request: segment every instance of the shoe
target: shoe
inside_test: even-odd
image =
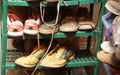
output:
[[[102,50],[98,52],[97,53],[97,57],[101,62],[106,63],[112,65],[113,65],[113,63],[111,59],[112,59],[112,54],[108,53],[103,50]]]
[[[39,33],[41,34],[48,35],[58,32],[58,27],[59,25],[58,24],[54,25],[41,24],[41,26],[39,28]],[[49,21],[48,23],[53,23],[53,21]]]
[[[116,52],[116,51],[111,42],[109,41],[104,41],[101,45],[102,50],[103,50],[108,53],[111,53],[112,54]]]
[[[78,29],[81,30],[91,30],[95,29],[95,23],[93,22],[89,12],[88,13],[88,9],[85,7],[79,7],[77,12],[76,15],[78,25]]]
[[[76,19],[74,13],[75,15],[75,11],[74,11],[70,8],[65,8],[65,7],[60,10],[64,11],[62,12],[62,16],[65,16],[61,18],[63,18],[61,21],[61,25],[60,23],[59,30],[62,32],[74,32],[78,31],[78,28]]]
[[[25,22],[24,33],[30,35],[37,35],[38,33],[38,29],[41,23],[40,20],[40,18],[37,18],[37,20],[33,19],[27,19]]]
[[[120,8],[119,4],[120,4],[118,1],[110,0],[108,1],[107,1],[105,5],[106,9],[113,13],[113,14],[120,15],[120,10],[119,12]]]
[[[10,36],[15,37],[23,36],[23,24],[17,16],[13,14],[9,13],[7,17],[7,26],[8,32],[6,33]]]
[[[75,18],[72,16],[66,16],[61,23],[60,27],[59,28],[60,31],[63,32],[76,32],[78,29],[77,23]]]
[[[71,50],[64,46],[61,46],[57,45],[51,52],[46,55],[42,61],[41,60],[40,66],[44,67],[55,68],[63,67],[67,62],[68,61],[74,59],[75,55],[72,50]]]
[[[58,32],[59,20],[61,19],[60,16],[61,16],[59,12],[60,8],[60,4],[59,6],[60,2],[57,2],[56,6],[57,5],[56,7],[45,8],[45,6],[42,10],[42,4],[40,4],[40,6],[41,18],[43,23],[39,28],[39,33],[41,34],[50,35],[48,34],[53,34],[57,32]],[[44,12],[45,11],[47,12]]]
[[[20,65],[18,66],[28,67],[26,68],[34,67],[39,61],[39,60],[44,54],[47,48],[48,47],[42,44],[40,48],[38,49],[36,46],[35,48],[31,54],[27,56],[23,56],[18,58],[15,60],[15,64]]]

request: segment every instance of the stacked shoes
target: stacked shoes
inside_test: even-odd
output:
[[[108,39],[108,41],[103,42],[101,45],[102,50],[97,53],[97,56],[100,61],[104,63],[106,63],[110,66],[109,67],[113,74],[115,74],[120,73],[120,37],[119,39],[120,33],[119,34],[120,28],[120,10],[119,12],[120,8],[120,2],[113,0],[108,0],[105,5],[106,9],[111,13],[113,14],[110,14],[106,15],[110,17],[108,19],[110,20],[106,20],[106,23],[103,21],[105,25],[106,24],[108,24],[104,26],[108,28],[105,29],[107,29],[107,33],[109,33],[109,38],[111,39]],[[108,26],[109,24],[109,28]]]
[[[40,65],[40,66],[44,67],[57,68],[62,67],[70,60],[74,59],[75,55],[73,51],[69,48],[65,46],[62,46],[58,44],[45,55],[45,57],[43,57],[46,52],[47,48],[48,47],[44,44],[43,43],[39,49],[37,48],[38,49],[35,48],[32,53],[26,56],[23,56],[16,59],[15,62],[17,65],[30,68],[31,67],[37,66],[36,65],[38,62]]]
[[[94,30],[96,26],[95,27],[95,23],[92,21],[92,17],[91,17],[89,12],[87,8],[85,7],[75,7],[78,9],[74,10],[73,9],[68,7],[64,7],[59,11],[54,7],[55,8],[51,7],[48,7],[50,8],[45,8],[46,10],[46,12],[44,12],[44,16],[41,16],[37,14],[36,15],[34,12],[32,16],[27,18],[24,22],[16,15],[12,13],[9,13],[7,17],[7,32],[8,30],[7,34],[10,36],[15,37],[23,36],[24,34],[31,35],[39,35],[37,34],[49,35],[53,33],[55,33],[59,31],[64,32],[75,32],[79,30],[83,30],[86,31],[90,30]]]

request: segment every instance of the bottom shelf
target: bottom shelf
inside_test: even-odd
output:
[[[74,59],[68,62],[65,66],[66,67],[73,67],[86,66],[93,66],[98,64],[97,59],[98,58],[90,56],[88,57],[77,57]],[[18,69],[22,68],[22,67],[15,65],[14,62],[18,57],[25,55],[25,53],[20,52],[17,50],[9,50],[7,51],[6,60],[6,66],[5,64],[6,69]],[[40,66],[40,68],[41,68],[41,67]]]

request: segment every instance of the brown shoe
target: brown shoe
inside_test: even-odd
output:
[[[70,8],[65,8],[65,7],[61,10],[63,11],[62,14],[64,16],[61,22],[61,24],[59,28],[60,31],[63,32],[74,32],[78,31],[78,27],[76,19],[74,13],[75,15],[75,11],[74,11]]]
[[[93,22],[89,12],[88,13],[88,9],[85,7],[79,7],[77,13],[76,14],[78,25],[78,29],[81,30],[90,30],[95,29],[95,23]]]

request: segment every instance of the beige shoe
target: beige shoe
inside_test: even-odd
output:
[[[54,25],[50,25],[42,24],[39,28],[39,33],[42,34],[47,35],[52,34],[58,32],[58,24]],[[53,21],[49,22],[47,23],[53,23],[51,22]]]
[[[76,14],[78,26],[79,31],[80,30],[91,30],[95,29],[95,23],[93,22],[89,12],[88,13],[88,9],[85,7],[79,7],[77,13]]]
[[[108,10],[114,14],[119,15],[120,15],[120,10],[119,12],[120,8],[120,2],[114,1],[115,0],[110,0],[106,2],[105,6]]]
[[[74,59],[74,55],[75,56],[73,52],[74,51],[70,51],[72,50],[65,48],[67,47],[61,46],[56,46],[56,48],[50,52],[50,53],[46,55],[44,59],[41,61],[40,66],[45,67],[55,68],[62,67],[67,63],[67,61]]]
[[[15,64],[25,67],[33,67],[38,63],[40,58],[43,56],[47,48],[45,45],[40,45],[42,46],[38,49],[35,48],[33,52],[29,55],[28,56],[24,56],[20,57],[15,60]]]
[[[61,23],[61,27],[60,25],[59,30],[62,32],[76,32],[78,29],[77,23],[74,17],[71,16],[67,17],[69,16],[65,17]]]
[[[106,41],[102,42],[101,46],[102,50],[103,50],[108,53],[111,53],[112,54],[116,52],[116,51],[111,42],[109,41]]]
[[[101,62],[113,65],[113,63],[111,59],[112,59],[112,54],[108,53],[103,50],[102,50],[98,52],[97,53],[97,57]]]

